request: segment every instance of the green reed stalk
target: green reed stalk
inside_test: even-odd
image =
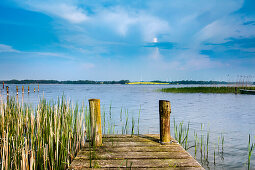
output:
[[[182,121],[179,125],[179,130],[180,128],[179,133],[179,134],[178,138],[179,136],[178,141],[181,145],[182,141],[183,129],[183,123]]]
[[[220,141],[220,137],[218,137],[218,154],[219,152]]]
[[[103,134],[105,134],[105,124],[106,118],[106,114],[104,106],[103,107],[103,123],[104,129],[103,127],[104,131],[103,129]]]
[[[207,139],[206,143],[207,149],[207,156],[206,160],[208,160],[209,146],[209,130],[207,133]]]
[[[125,117],[126,116],[125,129],[126,134],[128,134],[128,108],[126,111]]]
[[[185,142],[185,150],[187,150],[188,144],[187,146],[188,138],[189,131],[190,121],[188,124],[188,127],[186,131]]]
[[[250,169],[250,163],[252,152],[254,148],[254,144],[251,144],[251,138],[249,133],[248,147],[248,170]]]
[[[122,112],[122,107],[121,105],[120,117],[120,121],[122,121],[122,114],[123,110]]]
[[[112,111],[112,103],[110,103],[109,112],[110,119],[111,119]]]
[[[196,159],[197,149],[197,145],[198,139],[197,134],[194,130],[194,137],[195,141],[194,139],[195,143],[194,145],[195,147],[195,157]]]
[[[201,124],[201,141],[200,146],[201,144],[200,149],[201,155],[202,157],[202,153],[203,141],[203,133],[202,135],[203,131],[203,124]]]
[[[223,155],[224,145],[224,137],[222,133],[221,132],[221,137],[222,143],[221,141],[222,145],[222,153]]]
[[[214,165],[216,165],[215,154],[215,144],[214,147]]]
[[[134,134],[135,121],[133,115],[132,118],[132,123],[131,136],[135,135]]]
[[[174,120],[174,131],[175,139],[178,139],[178,133],[177,130],[178,132],[177,127],[175,120],[175,117]]]
[[[139,127],[140,117],[141,109],[141,105],[140,105],[138,118],[138,128],[137,126],[138,132],[138,136],[139,134]]]

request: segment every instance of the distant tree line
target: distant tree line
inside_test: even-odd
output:
[[[178,84],[229,84],[234,82],[217,81],[199,81],[189,80],[173,81],[162,81],[156,80],[151,82],[163,83]]]
[[[65,81],[51,80],[9,80],[3,81],[4,80],[0,81],[1,85],[4,81],[5,84],[125,84],[131,82],[128,80],[112,81],[101,81],[85,80],[81,80],[73,81],[69,80]]]
[[[81,80],[73,81],[69,80],[65,81],[51,80],[4,80],[6,81],[2,80],[0,81],[1,85],[3,82],[7,84],[125,84],[130,82],[129,80],[111,81],[101,81],[85,80]],[[155,80],[150,82],[162,83],[179,84],[232,84],[236,82],[215,81],[196,81],[190,80],[172,81],[165,81]],[[255,85],[255,81],[253,84]]]

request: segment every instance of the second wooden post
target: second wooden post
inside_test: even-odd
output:
[[[100,99],[89,99],[90,118],[91,128],[91,141],[93,146],[101,146],[102,144],[102,137],[101,122],[101,118],[100,103]]]
[[[165,100],[159,100],[159,107],[160,123],[160,142],[163,143],[170,143],[170,138],[171,140],[170,133],[170,120],[171,106],[169,101]]]

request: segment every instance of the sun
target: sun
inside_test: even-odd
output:
[[[154,37],[153,40],[154,43],[157,43],[158,41],[157,37]]]

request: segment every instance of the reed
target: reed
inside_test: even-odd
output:
[[[197,146],[199,141],[198,138],[197,134],[194,130],[194,139],[195,145],[194,143],[195,151],[194,152],[195,156],[194,156],[196,159],[197,150]]]
[[[195,158],[196,159],[205,167],[209,167],[210,163],[215,166],[216,166],[216,161],[218,157],[222,160],[224,160],[223,153],[224,149],[224,145],[225,139],[223,134],[222,132],[218,138],[218,153],[216,152],[217,138],[215,142],[209,140],[211,140],[210,129],[209,131],[208,126],[204,126],[204,124],[201,124],[200,129],[199,131],[194,130],[193,136],[192,138],[189,134],[190,125],[189,121],[188,124],[184,124],[184,122],[176,123],[175,119],[173,120],[174,128],[173,126],[174,136],[175,138],[183,147],[186,150],[192,149],[191,153],[193,153]],[[201,155],[199,159],[197,159],[197,152],[199,151]],[[194,144],[190,146],[189,145],[189,144]],[[211,160],[210,158],[211,155]]]
[[[201,144],[200,148],[201,156],[202,158],[202,154],[203,144],[203,132],[202,134],[203,130],[203,124],[201,124],[201,141],[200,146]]]
[[[135,122],[133,115],[132,118],[132,123],[131,136],[135,135],[134,134]]]
[[[112,117],[111,118],[112,113],[112,103],[110,103],[109,112],[110,120]]]
[[[140,105],[138,117],[138,124],[137,128],[138,132],[138,136],[140,133],[139,129],[140,117],[141,109],[141,105]]]
[[[125,133],[128,134],[128,109],[127,109],[125,114],[126,118],[125,125]]]
[[[103,132],[105,135],[105,128],[106,114],[104,106],[103,108],[103,130],[104,128]]]
[[[120,121],[122,121],[122,108],[121,106],[120,117]]]
[[[222,153],[223,155],[224,147],[224,137],[222,133],[221,134],[221,139],[222,149]]]
[[[183,122],[180,122],[179,125],[176,125],[175,118],[174,120],[174,132],[175,138],[179,143],[180,144],[186,149],[188,149],[188,145],[189,133],[189,122],[187,128],[183,126]]]
[[[207,154],[207,158],[206,159],[208,160],[209,146],[209,130],[207,133],[207,139],[206,144],[207,152],[206,150]]]
[[[248,147],[248,170],[250,169],[250,162],[252,154],[254,147],[254,143],[251,143],[251,138],[249,133]]]
[[[214,146],[214,165],[216,165],[216,161],[215,154],[216,156],[215,149],[215,144]]]
[[[0,103],[0,151],[1,169],[66,169],[70,164],[85,141],[85,129],[89,126],[85,126],[84,117],[86,114],[86,110],[82,105],[82,109],[78,109],[78,105],[73,105],[63,98],[57,104],[53,103],[48,103],[43,98],[35,109],[25,105],[23,106],[16,102],[14,98],[10,98],[6,103]]]
[[[248,90],[255,90],[255,87],[240,87],[226,86],[223,86],[219,87],[189,87],[171,88],[163,88],[159,90],[163,92],[178,93],[240,93],[240,89],[244,89],[244,88]]]

